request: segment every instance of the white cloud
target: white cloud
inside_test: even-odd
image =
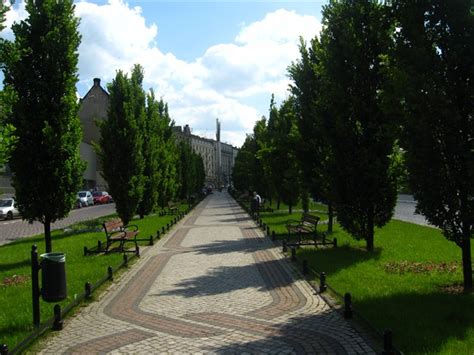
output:
[[[255,121],[267,112],[271,94],[275,93],[277,100],[287,97],[288,80],[286,67],[299,56],[298,50],[299,36],[309,39],[318,34],[322,26],[315,17],[300,15],[294,12],[281,9],[268,14],[262,20],[243,26],[232,43],[224,43],[208,48],[203,56],[191,62],[180,60],[172,53],[163,53],[157,44],[159,24],[147,23],[139,7],[131,7],[122,0],[109,0],[107,4],[100,5],[81,0],[76,5],[76,15],[81,18],[80,29],[82,39],[79,64],[80,86],[84,88],[91,86],[93,77],[99,77],[105,82],[110,82],[118,68],[128,72],[135,63],[140,63],[145,69],[145,88],[153,87],[157,96],[168,102],[170,113],[177,125],[189,124],[196,132],[215,132],[215,117],[222,121],[222,139],[239,146],[243,143],[246,133],[251,133]],[[7,25],[26,16],[23,1],[7,14]],[[266,96],[266,101],[257,105],[247,104],[261,99]],[[3,36],[8,36],[10,32],[4,31]]]

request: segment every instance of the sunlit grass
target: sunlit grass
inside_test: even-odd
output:
[[[10,351],[33,330],[32,321],[31,268],[30,258],[32,245],[37,244],[39,254],[44,253],[45,249],[43,235],[22,239],[7,245],[0,246],[0,303],[2,307],[0,314],[0,344],[7,344]],[[72,301],[84,291],[85,282],[95,283],[107,274],[108,266],[116,267],[122,260],[122,253],[99,254],[84,256],[83,251],[84,246],[91,247],[96,246],[98,240],[105,242],[105,235],[101,228],[101,223],[114,216],[108,216],[85,222],[81,222],[63,230],[53,231],[52,236],[52,247],[54,252],[63,252],[66,256],[66,267],[68,298],[58,304],[63,307]],[[156,215],[133,220],[129,223],[138,225],[140,231],[139,238],[146,238],[154,234],[176,217],[172,215],[160,216]],[[52,317],[54,304],[47,303],[40,300],[41,320],[44,321]],[[147,240],[138,244],[142,246],[148,245]],[[182,205],[180,209],[184,211],[186,206]],[[134,243],[128,243],[132,248]]]
[[[342,295],[348,291],[352,294],[354,309],[365,317],[380,331],[389,328],[393,331],[395,345],[408,354],[425,354],[429,353],[454,354],[473,354],[474,344],[474,294],[467,295],[458,292],[462,283],[461,249],[451,242],[447,241],[437,229],[394,220],[384,227],[376,231],[374,252],[366,252],[364,241],[356,241],[336,224],[331,238],[337,237],[339,248],[325,248],[303,247],[298,249],[297,256],[299,260],[308,260],[310,267],[318,272],[325,271],[329,285]],[[289,219],[298,219],[302,213],[285,214],[281,213],[262,213],[262,219],[282,240],[286,235],[285,221]],[[327,226],[321,225],[317,229],[324,232]],[[408,272],[402,267],[409,265]]]

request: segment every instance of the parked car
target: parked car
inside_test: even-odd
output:
[[[2,198],[4,199],[0,199],[0,219],[12,219],[17,216],[21,216],[16,206],[16,203],[14,198]]]
[[[102,204],[111,203],[112,201],[112,197],[105,191],[94,191],[96,192],[92,192],[94,204]]]
[[[77,194],[78,203],[78,207],[91,206],[94,204],[93,199],[92,193],[89,191],[79,191]]]

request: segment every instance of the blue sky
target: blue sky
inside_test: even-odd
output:
[[[118,69],[129,71],[135,63],[140,63],[145,69],[144,89],[151,88],[168,103],[171,115],[177,125],[189,124],[195,134],[213,138],[215,130],[215,119],[220,118],[223,140],[237,146],[242,144],[246,134],[251,132],[255,121],[263,115],[267,115],[271,94],[274,93],[278,103],[286,97],[289,80],[286,74],[286,67],[298,57],[298,39],[300,35],[309,40],[321,30],[321,8],[325,1],[167,1],[81,0],[76,3],[76,15],[81,18],[82,43],[79,49],[79,73],[78,94],[82,97],[89,90],[95,76],[101,78],[103,86],[110,82]],[[7,25],[26,17],[23,1],[17,0],[15,6],[7,15]],[[12,38],[11,32],[7,28],[1,36]]]

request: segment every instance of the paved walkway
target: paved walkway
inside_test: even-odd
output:
[[[194,211],[174,227],[170,235],[145,251],[138,264],[118,282],[113,284],[101,299],[86,307],[76,316],[65,322],[65,328],[43,344],[42,354],[75,353],[256,353],[286,354],[295,353],[339,354],[375,353],[353,328],[323,301],[306,282],[302,280],[274,246],[226,193],[215,193],[200,203]]]

